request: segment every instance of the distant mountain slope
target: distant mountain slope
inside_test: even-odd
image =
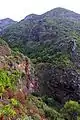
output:
[[[6,28],[2,31],[2,38],[4,38],[9,44],[13,49],[17,49],[27,55],[31,58],[34,59],[36,56],[37,61],[44,62],[44,61],[49,62],[53,61],[54,64],[54,55],[58,53],[56,52],[61,52],[61,54],[68,54],[70,57],[72,61],[76,61],[76,62],[79,67],[80,55],[80,44],[79,40],[80,36],[80,23],[79,18],[80,20],[80,14],[78,14],[72,11],[62,8],[58,7],[60,8],[56,8],[41,15],[32,14],[27,16],[22,20],[21,21]],[[45,54],[45,58],[44,56]]]
[[[24,18],[25,20],[32,19],[39,19],[40,15],[35,14],[31,14],[29,15]]]
[[[56,8],[55,8],[41,15],[33,14],[31,14],[25,17],[24,19],[38,19],[38,20],[46,18],[60,18],[67,19],[75,21],[79,21],[80,19],[80,14],[74,12],[64,8],[58,7]]]
[[[79,28],[80,30],[80,26],[79,22],[80,18],[80,14],[78,14],[72,11],[62,8],[58,7],[60,8],[56,8],[41,15],[31,14],[27,16],[22,20],[21,21],[16,23],[16,24],[9,27],[4,30],[3,31],[3,37],[6,37],[8,40],[10,37],[10,42],[11,40],[15,40],[19,39],[22,40],[23,38],[24,42],[26,40],[38,39],[36,40],[40,39],[40,35],[43,36],[43,33],[45,37],[46,35],[45,33],[49,33],[49,35],[46,36],[51,36],[54,32],[55,35],[55,29],[59,28],[60,29],[67,29],[67,31],[71,29],[77,29]],[[43,39],[42,36],[41,39]],[[51,31],[51,35],[50,33]]]
[[[43,14],[44,17],[55,18],[61,18],[71,20],[76,21],[80,20],[80,14],[74,12],[64,8],[59,7],[57,8],[56,8]]]
[[[41,47],[46,45],[47,49],[49,49],[48,52],[51,48],[53,51],[67,51],[68,48],[66,47],[70,44],[67,44],[71,41],[69,40],[73,41],[76,41],[76,39],[74,40],[75,36],[76,32],[78,37],[80,33],[80,25],[79,18],[80,20],[80,15],[69,10],[62,8],[56,8],[48,12],[41,15],[38,15],[32,14],[28,16],[27,16],[22,20],[11,26],[4,29],[2,33],[2,37],[10,44],[10,46],[14,48],[15,47],[19,48],[20,51],[26,54],[29,54],[30,58],[32,56],[33,58],[34,51],[36,55],[37,53],[35,50],[39,52]],[[47,47],[48,46],[50,47]],[[44,50],[44,47],[43,48]]]
[[[5,19],[0,20],[0,31],[2,31],[2,30],[10,25],[14,24],[15,23],[17,22],[15,21],[13,21],[13,20],[9,18],[5,18]]]

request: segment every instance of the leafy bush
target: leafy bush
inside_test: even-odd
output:
[[[11,104],[15,107],[19,107],[20,104],[19,101],[15,100],[17,99],[12,98],[11,100]]]
[[[60,102],[59,104],[58,102],[54,100],[54,98],[49,97],[45,95],[46,96],[42,96],[43,103],[44,101],[48,106],[53,107],[54,107],[55,110],[60,110],[61,108]]]
[[[55,110],[47,106],[44,106],[44,109],[43,107],[46,117],[50,118],[50,120],[56,120],[60,118],[60,114]]]
[[[39,114],[34,114],[33,118],[32,116],[33,120],[41,120],[41,118]]]
[[[78,116],[80,116],[80,106],[78,102],[70,100],[71,101],[66,102],[63,109],[60,111],[64,114],[62,115],[69,120],[72,120],[77,119]]]
[[[4,40],[0,38],[0,45],[7,45],[7,44]]]
[[[27,115],[23,117],[20,119],[16,119],[19,120],[33,120],[31,116],[27,116]]]
[[[5,86],[11,87],[11,81],[8,75],[7,71],[1,70],[0,71],[0,86],[2,86],[7,87]]]
[[[10,106],[12,105],[6,105],[1,108],[0,109],[0,114],[1,114],[8,117],[13,117],[17,114],[16,113],[12,107]]]
[[[3,85],[0,85],[0,98],[5,90]]]
[[[21,74],[18,70],[14,70],[10,75],[7,76],[9,76],[12,87],[15,87],[17,83],[19,78],[20,78]]]
[[[0,86],[3,86],[4,88],[8,87],[11,88],[15,88],[13,87],[17,85],[16,84],[18,80],[20,77],[20,72],[16,70],[15,69],[12,73],[8,73],[10,72],[4,70],[0,70]]]

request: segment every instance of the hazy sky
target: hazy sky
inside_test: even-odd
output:
[[[69,9],[74,11],[80,13],[80,0],[0,0],[0,19],[2,19],[8,17],[14,20],[17,20],[18,21],[22,19],[29,14],[33,13],[37,14],[41,14],[47,11],[57,7],[61,7]]]

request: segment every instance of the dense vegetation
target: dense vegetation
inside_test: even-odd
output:
[[[38,15],[32,14],[28,16],[24,17],[26,18],[22,20],[21,21],[9,26],[5,28],[0,32],[1,38],[4,38],[4,40],[0,39],[0,119],[3,120],[80,120],[80,15],[71,11],[61,8],[56,8],[42,15]],[[30,91],[26,90],[27,89],[26,84],[26,79],[28,82],[29,74],[30,72],[30,80],[35,80],[37,77],[38,90],[35,91],[31,93]],[[27,75],[24,63],[27,58],[29,62],[29,70],[30,70]],[[8,47],[11,46],[12,50]],[[26,56],[23,55],[28,55]]]
[[[80,118],[80,106],[78,102],[73,101],[69,101],[65,103],[64,107],[57,108],[56,103],[52,98],[44,98],[36,97],[32,95],[27,95],[25,99],[25,94],[23,92],[17,91],[19,89],[12,89],[15,87],[16,83],[14,84],[15,80],[17,82],[19,75],[18,73],[9,75],[5,70],[1,70],[0,73],[0,104],[0,119],[7,119],[15,120],[13,119],[19,120],[17,119],[24,120],[30,120],[28,119],[35,120],[44,120],[42,119],[48,120],[46,119],[53,120],[65,120],[65,119],[69,120],[73,120],[77,118],[79,120]]]
[[[22,52],[23,53],[26,55],[28,55],[28,57],[32,59],[33,63],[47,62],[50,63],[59,65],[61,64],[64,66],[72,64],[73,61],[75,61],[75,58],[79,56],[77,56],[77,52],[79,52],[79,44],[80,24],[79,20],[80,16],[77,14],[71,11],[61,8],[57,8],[40,16],[34,15],[27,16],[26,18],[19,22],[14,25],[11,26],[6,29],[5,28],[3,32],[2,30],[2,36],[9,44],[12,48],[13,50]],[[75,50],[73,52],[73,50],[75,46]],[[59,62],[60,59],[60,64]],[[72,16],[72,20],[71,18]],[[76,45],[77,43],[77,47]],[[75,57],[74,56],[75,53]]]

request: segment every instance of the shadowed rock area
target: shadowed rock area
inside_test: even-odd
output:
[[[55,67],[50,64],[41,64],[37,66],[37,72],[38,70],[37,74],[39,78],[39,86],[40,94],[43,95],[47,95],[54,98],[57,101],[63,104],[66,101],[72,99],[70,100],[75,100],[79,101],[80,99],[80,73],[78,73],[75,69],[67,68]]]

